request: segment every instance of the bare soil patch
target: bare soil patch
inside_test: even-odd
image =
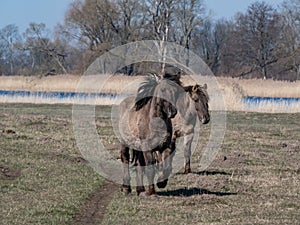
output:
[[[109,182],[108,182],[99,187],[92,193],[90,195],[87,200],[81,208],[78,214],[74,217],[74,222],[71,224],[78,225],[87,225],[100,224],[102,221],[106,213],[106,209],[107,207],[110,203],[117,190],[119,189],[117,185],[113,183]]]
[[[20,169],[16,169],[2,166],[0,166],[0,179],[8,180],[12,180],[17,178],[21,176],[21,171]]]

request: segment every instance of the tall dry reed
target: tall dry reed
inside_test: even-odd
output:
[[[296,102],[291,104],[286,104],[285,102],[279,103],[262,102],[251,108],[243,102],[243,97],[248,96],[271,97],[300,98],[300,81],[295,82],[291,82],[255,79],[251,80],[228,78],[219,78],[204,76],[198,76],[201,84],[208,83],[208,91],[211,98],[210,107],[213,111],[223,109],[222,104],[224,103],[227,110],[242,111],[277,112],[300,112],[300,103]],[[97,92],[112,93],[135,93],[139,84],[143,80],[143,76],[138,76],[132,77],[120,75],[111,76],[105,83],[102,75],[84,77],[73,75],[58,75],[56,76],[39,77],[35,76],[26,77],[20,76],[0,76],[0,90],[15,90],[38,91],[44,91],[51,92],[55,91],[64,92],[84,92],[93,93]],[[9,97],[4,98],[3,95],[0,99],[1,102],[30,102],[41,103],[44,101],[36,98],[29,98],[15,97],[17,98]],[[190,85],[196,83],[190,76],[183,76],[182,80],[184,85]],[[112,104],[116,100],[108,99],[97,99],[96,104]],[[74,100],[64,100],[55,101],[48,98],[47,103],[73,103]],[[100,88],[103,83],[104,87]]]

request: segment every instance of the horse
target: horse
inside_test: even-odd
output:
[[[183,87],[185,91],[179,95],[176,103],[176,107],[178,111],[177,115],[172,119],[173,129],[173,133],[171,145],[173,152],[176,147],[176,138],[183,136],[184,140],[184,159],[185,157],[184,173],[186,174],[191,172],[190,162],[191,154],[191,146],[194,136],[194,129],[196,122],[197,117],[202,124],[207,124],[210,120],[209,108],[208,104],[209,98],[207,91],[207,85],[205,84],[201,86],[197,84],[192,86]]]
[[[171,119],[176,116],[177,110],[175,106],[180,90],[184,91],[178,82],[171,81],[170,79],[164,79],[158,80],[152,77],[148,77],[138,89],[136,97],[130,97],[121,102],[119,113],[119,130],[121,138],[121,160],[123,164],[123,178],[122,191],[126,194],[131,193],[129,166],[130,156],[130,148],[133,152],[132,162],[136,167],[136,189],[137,195],[156,195],[154,184],[155,168],[159,167],[159,176],[157,182],[157,188],[164,188],[167,184],[168,178],[172,171],[172,159],[174,154],[170,147],[173,132]],[[143,181],[143,175],[144,171],[148,180],[148,190],[146,193]]]

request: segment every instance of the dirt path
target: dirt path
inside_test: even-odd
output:
[[[103,185],[102,185],[93,192],[89,197],[82,207],[79,214],[78,214],[74,217],[73,222],[72,224],[77,225],[97,225],[101,224],[102,221],[106,212],[106,209],[119,187],[115,184],[110,182],[107,182]]]

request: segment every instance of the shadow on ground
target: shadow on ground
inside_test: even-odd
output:
[[[230,173],[222,171],[201,171],[199,172],[191,172],[194,174],[206,176],[219,175],[229,175],[229,176],[233,174],[231,173]]]
[[[237,195],[237,193],[225,192],[213,192],[205,189],[197,188],[182,188],[180,189],[174,190],[170,190],[158,192],[156,193],[160,196],[172,196],[189,197],[195,195],[205,195],[203,194],[209,195],[224,196]]]
[[[233,174],[231,173],[230,173],[222,171],[219,171],[215,170],[217,171],[202,171],[196,172],[192,171],[191,174],[194,174],[204,176],[222,175],[226,175],[230,176]],[[180,172],[176,174],[180,175],[184,175],[186,173],[182,172]]]

